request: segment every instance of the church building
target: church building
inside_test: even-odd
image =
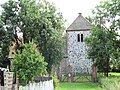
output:
[[[67,29],[66,31],[67,37],[67,58],[66,62],[68,66],[69,64],[72,68],[72,72],[75,74],[80,73],[85,73],[89,74],[93,71],[91,70],[92,68],[92,64],[93,64],[91,60],[87,58],[87,50],[88,48],[86,44],[85,43],[85,37],[88,37],[90,34],[91,25],[81,14],[80,12],[79,15]]]

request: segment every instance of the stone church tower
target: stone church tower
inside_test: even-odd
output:
[[[91,71],[92,67],[92,62],[91,60],[87,58],[87,49],[88,47],[86,45],[84,40],[86,39],[84,38],[90,35],[91,24],[81,15],[81,12],[79,15],[74,21],[67,29],[66,31],[67,37],[67,57],[68,55],[67,60],[67,65],[73,66],[72,67],[72,72],[76,74],[77,73],[88,73],[90,74],[92,70]]]

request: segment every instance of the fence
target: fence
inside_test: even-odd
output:
[[[42,80],[40,78],[36,80],[34,80],[38,82],[30,83],[25,86],[20,85],[19,88],[19,90],[50,90],[54,90],[53,80],[52,79],[50,80],[43,77]],[[13,87],[14,88],[8,88],[4,86],[0,86],[0,90],[18,90],[17,88],[17,84],[12,85]],[[9,87],[11,87],[11,85],[9,85]]]
[[[19,89],[20,90],[54,90],[53,81],[53,80],[49,78],[47,80],[47,76],[46,78],[44,77],[37,78],[39,77],[35,78],[35,82],[33,83],[28,84],[25,86],[21,86],[20,84]]]
[[[1,68],[0,66],[0,90],[12,90],[13,84],[13,72],[9,72],[9,70],[5,68]]]
[[[72,66],[70,65],[68,65],[68,66],[60,68],[61,69],[57,71],[60,71],[58,72],[58,76],[60,81],[64,82],[68,81],[69,82],[91,82],[91,81],[95,82],[96,80],[96,73],[97,75],[96,70],[96,68],[93,64],[91,68],[91,69],[86,67],[84,68],[80,67],[76,69],[78,70],[73,70]]]
[[[5,72],[4,75],[4,84],[5,90],[12,90],[13,84],[13,72]]]
[[[22,85],[19,86],[19,90],[54,90],[54,87],[52,77],[35,77],[34,79],[34,83],[30,83],[25,86],[20,86]],[[13,72],[9,72],[9,70],[5,68],[0,68],[0,90],[18,90],[18,86],[19,84],[13,84]]]

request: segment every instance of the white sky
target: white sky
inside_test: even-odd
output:
[[[92,8],[93,10],[94,8],[97,4],[99,4],[100,1],[105,1],[103,0],[48,0],[54,2],[56,5],[60,10],[60,13],[61,11],[64,17],[67,21],[66,24],[67,26],[71,24],[74,20],[76,17],[77,19],[78,13],[83,13],[81,14],[85,17],[91,15]]]
[[[64,17],[64,20],[65,18],[67,20],[66,25],[68,28],[68,24],[69,26],[78,15],[78,13],[83,13],[81,14],[85,17],[89,15],[91,15],[91,9],[95,9],[93,8],[98,4],[99,4],[100,1],[104,1],[102,0],[47,0],[54,3],[55,3],[56,7],[58,8],[61,13],[62,11],[62,13]],[[0,4],[4,3],[5,2],[9,0],[0,0]],[[0,10],[1,12],[1,8]]]

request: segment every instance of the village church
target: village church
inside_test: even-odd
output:
[[[86,44],[85,43],[85,37],[89,37],[90,33],[91,25],[81,14],[80,12],[79,15],[67,29],[66,31],[67,43],[66,48],[68,49],[66,50],[67,56],[66,61],[67,67],[69,64],[72,68],[72,71],[74,74],[79,73],[89,73],[89,75],[92,71],[92,64],[93,64],[91,60],[87,58],[87,50],[88,48]]]

